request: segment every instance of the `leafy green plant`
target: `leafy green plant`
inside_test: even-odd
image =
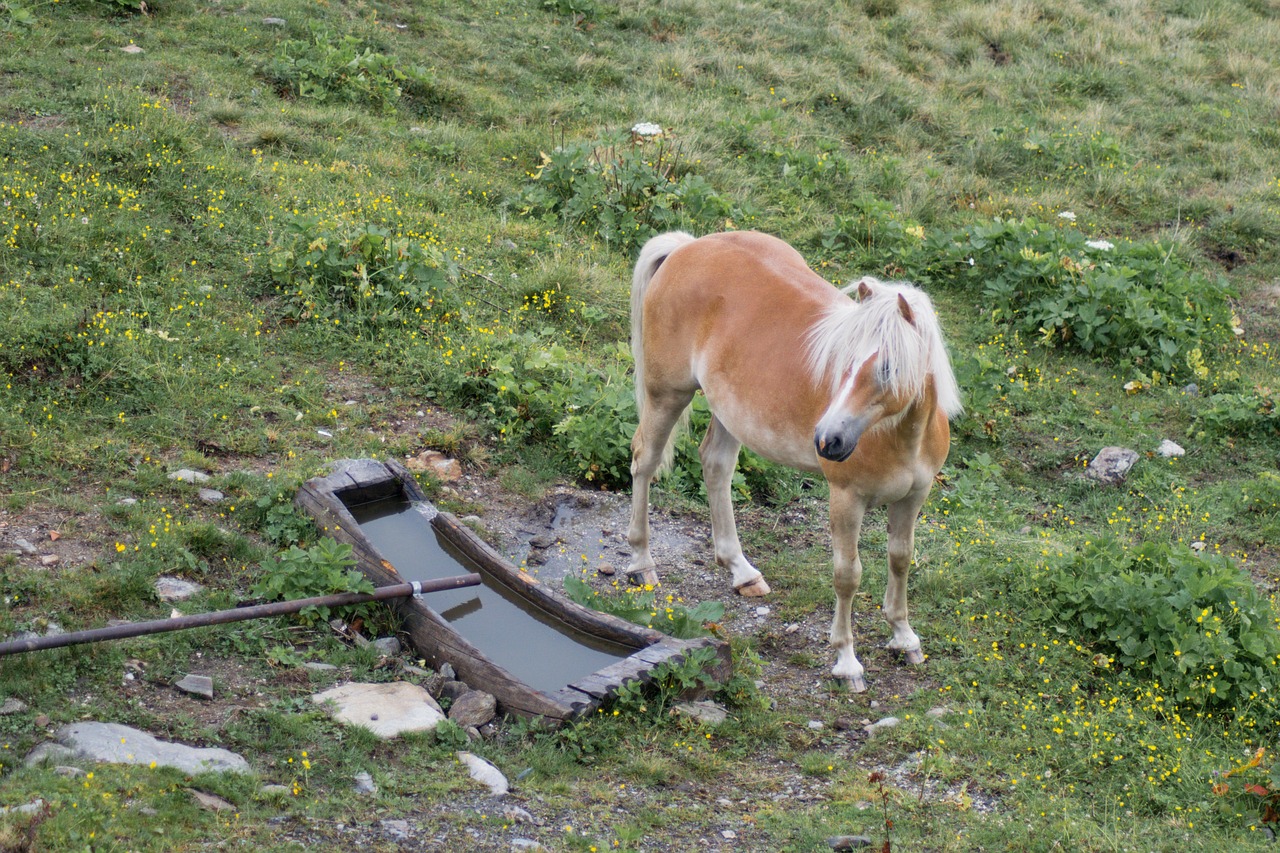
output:
[[[621,136],[601,140],[563,144],[544,156],[539,168],[522,192],[520,199],[526,213],[555,216],[571,228],[585,231],[628,253],[657,233],[676,228],[718,229],[726,219],[745,215],[701,176],[689,173],[679,148],[660,139],[655,142],[632,141]]]
[[[542,7],[556,14],[571,16],[578,22],[593,20],[598,15],[599,7],[596,0],[543,0]]]
[[[1258,747],[1250,759],[1225,771],[1214,770],[1211,790],[1216,797],[1227,800],[1224,810],[1234,816],[1240,814],[1240,808],[1250,812],[1257,823],[1266,824],[1280,822],[1280,763],[1268,758],[1266,747]]]
[[[1026,614],[1033,620],[1084,632],[1095,639],[1101,655],[1098,664],[1109,666],[1112,659],[1127,671],[1153,681],[1176,702],[1243,710],[1277,689],[1276,665],[1280,660],[1280,634],[1276,630],[1276,614],[1248,577],[1226,556],[1195,553],[1187,548],[1154,541],[1127,547],[1114,539],[1102,539],[1064,556],[1051,558],[1020,583],[1042,601]]]
[[[296,489],[296,484],[280,484],[250,502],[243,512],[242,520],[259,531],[270,542],[283,547],[294,545],[314,536],[316,529],[313,521],[294,507],[293,499]]]
[[[565,590],[570,599],[580,604],[662,632],[678,638],[691,638],[711,635],[707,625],[723,618],[724,606],[721,602],[710,600],[701,602],[689,609],[669,594],[664,601],[659,601],[657,590],[649,586],[624,589],[616,594],[601,594],[576,576],[568,574],[565,578]]]
[[[375,587],[361,572],[353,568],[355,561],[352,546],[329,538],[321,538],[307,550],[294,545],[274,558],[262,561],[260,578],[253,585],[251,594],[269,600],[292,600],[346,592],[372,593]],[[304,623],[310,625],[328,621],[331,609],[327,606],[308,606],[296,615]],[[334,611],[348,619],[368,615],[370,604],[339,607]]]
[[[18,0],[0,0],[0,33],[12,33],[23,27],[32,27],[36,20],[35,15]]]
[[[621,713],[648,713],[652,704],[659,712],[676,699],[690,691],[712,691],[721,687],[720,683],[709,671],[718,658],[715,649],[705,647],[693,650],[678,661],[664,661],[650,669],[648,682],[635,679],[624,682],[611,698],[610,706]]]
[[[1231,292],[1223,278],[1213,279],[1193,270],[1169,248],[1156,243],[1123,243],[1087,240],[1081,232],[1030,220],[996,220],[966,227],[944,239],[930,239],[927,251],[906,270],[918,280],[960,285],[990,308],[991,315],[1049,346],[1070,346],[1095,356],[1126,361],[1147,370],[1177,377],[1193,375],[1188,358],[1195,349],[1221,347],[1232,339],[1232,315],[1227,299]]]
[[[1240,440],[1274,438],[1280,435],[1280,413],[1277,409],[1275,394],[1269,389],[1259,389],[1253,392],[1234,392],[1214,394],[1207,401],[1207,405],[1196,413],[1195,424],[1198,429],[1217,438]]]
[[[925,231],[920,225],[907,222],[891,203],[870,195],[863,195],[842,200],[842,206],[852,211],[847,214],[835,214],[830,225],[820,231],[819,242],[825,256],[841,256],[851,268],[874,271],[897,278],[916,263],[915,259],[921,249]]]
[[[394,234],[390,229],[369,223],[351,225],[322,223],[314,217],[298,216],[289,219],[282,234],[266,251],[270,275],[286,301],[291,317],[348,325],[367,332],[380,327],[407,327],[414,330],[427,323],[447,317],[456,304],[447,282],[456,272],[437,248],[420,240]]]
[[[403,94],[403,84],[428,76],[422,69],[406,67],[395,57],[374,50],[352,34],[338,37],[322,25],[311,24],[310,40],[287,39],[280,43],[274,56],[264,65],[263,74],[282,90],[298,97],[317,101],[336,100],[354,103],[368,103],[382,110],[392,110]]]

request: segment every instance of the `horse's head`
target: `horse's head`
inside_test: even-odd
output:
[[[882,345],[866,356],[854,359],[832,395],[827,409],[817,423],[814,434],[814,443],[819,457],[836,462],[844,462],[855,450],[863,434],[876,425],[901,415],[919,395],[919,389],[901,381],[903,374],[910,366],[895,362],[895,351],[899,359],[904,358],[900,347]],[[914,311],[900,292],[896,297],[896,321],[914,327]],[[874,293],[864,280],[858,284],[858,293],[863,300],[870,299]]]

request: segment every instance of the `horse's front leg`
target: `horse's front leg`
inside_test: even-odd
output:
[[[830,641],[837,654],[837,660],[832,672],[834,677],[845,682],[854,693],[866,691],[863,667],[856,655],[851,621],[852,601],[860,586],[862,570],[858,549],[860,530],[866,507],[861,498],[850,488],[832,485],[830,501],[830,521],[833,544],[834,577],[833,581],[836,597]]]
[[[924,662],[920,641],[908,622],[907,591],[908,574],[914,554],[914,531],[919,511],[928,492],[928,487],[921,493],[913,493],[888,507],[888,542],[887,546],[889,570],[883,608],[885,617],[894,633],[886,647],[902,652],[910,664],[920,664]]]
[[[760,572],[745,558],[736,529],[731,493],[732,479],[739,455],[741,444],[714,415],[700,448],[700,455],[710,511],[716,563],[731,571],[733,588],[743,596],[756,597],[765,595],[771,591]]]

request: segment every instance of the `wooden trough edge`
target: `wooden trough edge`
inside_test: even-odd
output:
[[[394,566],[383,558],[348,511],[341,495],[356,503],[400,496],[414,503],[441,536],[469,562],[545,612],[581,631],[636,650],[634,654],[551,693],[535,690],[484,655],[423,600],[401,599],[392,604],[405,627],[414,650],[437,667],[448,661],[462,680],[493,695],[503,713],[562,722],[591,712],[629,680],[650,681],[652,668],[667,661],[676,665],[697,649],[714,648],[717,660],[708,674],[725,681],[732,669],[728,643],[717,638],[677,639],[575,603],[520,571],[450,513],[437,510],[426,498],[411,472],[395,461],[363,459],[335,461],[332,474],[308,480],[298,491],[294,503],[314,519],[324,534],[353,546],[358,568],[377,586],[404,582]]]

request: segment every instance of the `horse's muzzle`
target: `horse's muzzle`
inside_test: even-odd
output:
[[[857,447],[858,435],[847,437],[838,433],[828,436],[817,433],[814,440],[815,447],[819,456],[825,459],[836,462],[842,462],[849,458]]]

